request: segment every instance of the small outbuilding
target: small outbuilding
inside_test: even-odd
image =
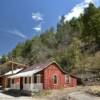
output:
[[[64,88],[71,87],[76,87],[77,85],[77,79],[76,77],[69,74],[62,70],[60,66],[55,62],[51,62],[47,63],[49,62],[41,64],[40,64],[32,66],[33,67],[28,67],[19,73],[15,75],[13,75],[9,77],[11,81],[10,84],[11,82],[10,86],[12,86],[9,88],[14,89],[20,90],[31,91],[37,91],[41,90],[45,89],[43,90],[54,89]]]
[[[8,77],[12,75],[14,75],[20,72],[27,67],[26,65],[22,64],[12,61],[8,61],[4,63],[5,64],[0,65],[0,86],[4,89],[9,88],[11,84],[10,82],[11,82],[9,78]],[[2,72],[3,72],[3,73],[2,74]]]
[[[10,88],[10,83],[11,85],[10,81],[11,82],[9,77],[8,79],[9,76],[14,75],[18,73],[24,69],[22,68],[19,69],[18,67],[17,69],[13,70],[13,74],[12,71],[10,71],[6,73],[3,75],[2,74],[0,79],[3,79],[1,80],[2,84],[1,85],[4,89],[9,88]]]

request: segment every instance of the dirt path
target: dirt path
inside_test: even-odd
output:
[[[50,97],[49,96],[47,100],[49,99],[50,100],[100,100],[100,97],[94,96],[87,93],[85,91],[86,88],[82,87],[76,87],[78,88],[66,89],[58,91],[53,91],[52,95]]]
[[[72,98],[72,100],[74,99],[77,100],[100,100],[100,97],[93,96],[85,93],[83,92],[75,92],[68,94],[68,97]]]

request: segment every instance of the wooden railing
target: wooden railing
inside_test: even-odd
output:
[[[20,89],[20,85],[18,84],[11,84],[11,89],[21,90]]]
[[[23,90],[34,91],[39,91],[43,89],[43,84],[41,83],[37,83],[35,84],[24,84],[23,86]]]

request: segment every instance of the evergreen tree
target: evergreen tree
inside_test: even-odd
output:
[[[82,39],[88,43],[90,43],[90,44],[94,42],[95,43],[99,45],[100,47],[100,10],[94,6],[94,5],[90,3],[88,8],[86,8],[84,12],[83,16],[82,20],[83,18],[83,24],[84,26],[82,35]]]
[[[3,55],[0,60],[1,64],[5,63],[7,60],[7,56]]]

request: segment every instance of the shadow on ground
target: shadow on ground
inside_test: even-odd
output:
[[[7,95],[15,97],[26,96],[31,96],[30,92],[23,91],[17,90],[6,90],[8,91],[3,91],[2,93]]]

